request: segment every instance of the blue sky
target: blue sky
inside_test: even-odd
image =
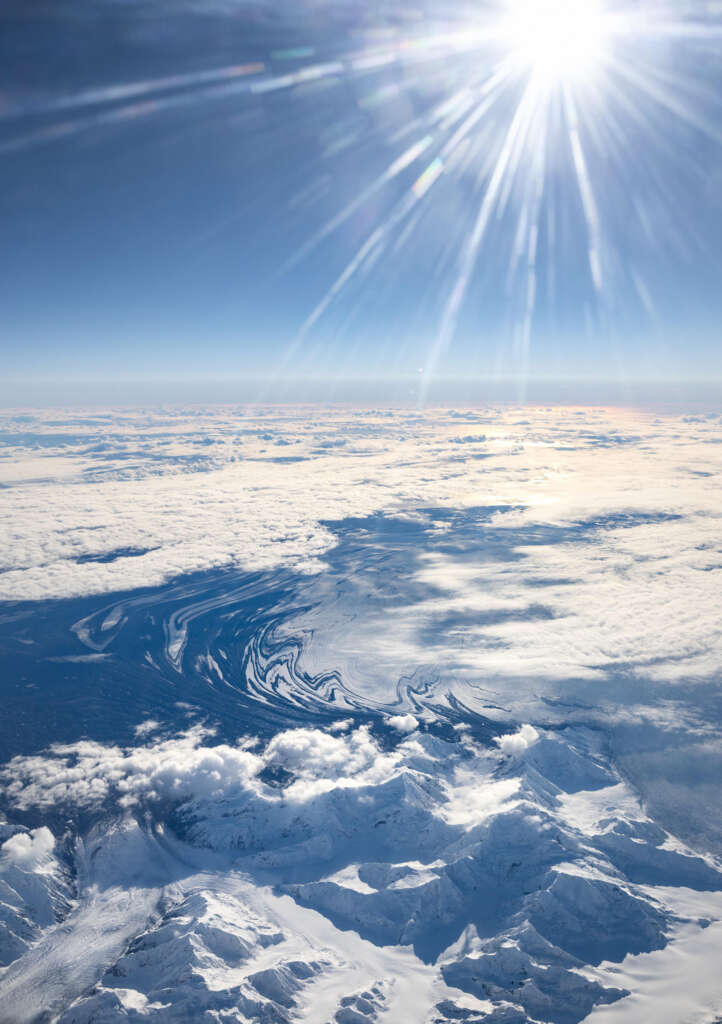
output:
[[[60,389],[75,380],[254,377],[481,377],[722,378],[717,335],[722,303],[718,282],[722,252],[720,22],[698,5],[601,7],[593,13],[614,19],[602,56],[584,54],[584,72],[529,86],[539,68],[516,37],[494,35],[508,7],[450,5],[433,15],[399,6],[379,17],[347,4],[268,7],[246,3],[203,7],[143,2],[121,9],[72,2],[28,16],[20,4],[6,8],[0,114],[0,211],[6,260],[2,280],[2,360],[20,398],[28,383],[52,377]],[[513,67],[497,86],[494,76],[511,55]],[[516,1],[515,16],[528,25],[528,11]]]

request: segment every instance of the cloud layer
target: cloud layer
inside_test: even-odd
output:
[[[246,740],[234,746],[210,742],[214,731],[198,725],[175,736],[128,748],[88,741],[67,745],[56,745],[36,756],[15,758],[0,770],[0,778],[6,798],[18,809],[65,807],[99,808],[109,801],[127,809],[143,802],[219,801],[254,796],[272,803],[278,801],[278,791],[258,778],[265,769],[282,769],[285,773],[284,800],[302,802],[333,789],[379,785],[394,777],[413,759],[434,760],[414,739],[401,742],[391,751],[383,751],[365,724],[342,735],[309,728],[288,729],[276,734],[260,752],[254,752],[255,742]],[[44,833],[42,829],[37,836],[24,835],[12,840],[7,852],[19,857],[41,849]]]
[[[432,506],[456,508],[497,505],[519,509],[513,522],[556,524],[632,511],[676,513],[686,518],[671,542],[685,557],[690,527],[698,534],[696,564],[709,564],[717,536],[718,480],[722,433],[718,419],[695,421],[602,410],[494,410],[471,414],[485,429],[460,446],[456,415],[435,410],[428,413],[271,409],[140,413],[3,416],[0,428],[0,539],[0,599],[27,599],[81,595],[162,583],[179,574],[231,564],[248,570],[290,566],[306,571],[318,569],[334,538],[323,522],[382,511],[408,514]],[[617,565],[629,562],[625,550],[614,550]]]

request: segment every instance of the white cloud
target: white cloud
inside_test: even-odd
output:
[[[343,699],[392,713],[385,721],[402,734],[414,731],[419,700],[441,709],[446,696],[501,720],[545,723],[556,715],[679,733],[714,731],[714,719],[692,720],[690,699],[673,685],[718,678],[722,665],[719,571],[722,564],[722,426],[719,421],[689,421],[614,410],[531,410],[491,412],[485,419],[484,460],[457,446],[459,419],[433,410],[410,418],[297,409],[245,416],[227,410],[174,417],[119,415],[102,427],[78,426],[79,440],[64,447],[43,444],[41,460],[25,440],[8,449],[0,497],[0,598],[50,598],[153,586],[183,573],[229,565],[243,570],[291,567],[308,573],[299,605],[308,609],[282,628],[305,639],[297,667],[313,675],[338,669]],[[273,864],[287,841],[323,854],[368,832],[378,804],[414,809],[395,836],[418,813],[439,829],[470,830],[498,814],[513,813],[533,837],[535,825],[527,810],[529,779],[510,778],[541,734],[530,723],[497,738],[493,755],[459,725],[452,744],[403,735],[393,751],[380,748],[370,729],[346,720],[324,728],[288,729],[266,743],[219,744],[201,727],[163,740],[150,718],[135,729],[140,745],[131,748],[84,741],[13,761],[0,772],[8,803],[19,808],[63,806],[131,808],[167,801],[188,803],[211,820],[207,836],[233,843],[240,833]],[[351,563],[341,591],[331,573],[313,577],[339,538],[324,522],[381,512],[403,519],[409,531],[368,537],[374,559]],[[642,814],[636,803],[613,786],[560,799],[555,821],[594,835],[620,813],[628,825]],[[0,852],[5,864],[35,866],[52,857],[54,836],[45,827],[6,838]],[[124,614],[117,602],[95,636],[111,651]],[[257,692],[272,684],[294,696],[294,674],[264,679],[260,658]],[[645,785],[664,766],[664,749],[636,771]],[[277,463],[281,434],[304,462]],[[688,808],[689,778],[667,800]],[[41,416],[33,428],[48,436],[55,428]],[[530,755],[537,771],[547,735]],[[704,783],[701,815],[708,815],[711,798]],[[686,764],[675,747],[675,770]],[[95,455],[88,438],[100,434]],[[689,754],[688,734],[678,741]]]
[[[404,743],[391,752],[383,752],[371,735],[369,726],[364,725],[345,736],[333,736],[315,729],[294,729],[277,734],[266,747],[263,760],[269,765],[278,765],[293,773],[296,779],[286,790],[287,798],[303,800],[338,786],[346,788],[378,784],[391,778],[407,758],[419,755],[424,756],[424,751],[412,743]]]
[[[452,785],[447,786],[447,799],[440,809],[440,815],[449,825],[460,825],[467,829],[475,827],[494,815],[512,809],[516,803],[514,799],[519,789],[519,780],[515,778],[491,782],[479,777],[479,773],[462,768],[456,771]]]
[[[278,409],[247,413],[224,410],[177,414],[115,413],[104,422],[80,415],[74,418],[76,439],[51,444],[54,432],[68,433],[42,414],[21,429],[6,415],[0,426],[19,437],[17,446],[7,446],[5,463],[19,467],[37,457],[27,432],[43,437],[43,482],[17,482],[0,490],[0,598],[17,599],[74,596],[164,583],[177,575],[229,564],[251,570],[290,566],[305,571],[317,571],[335,538],[321,521],[434,506],[461,509],[494,504],[518,506],[517,522],[562,522],[631,508],[717,514],[720,446],[705,443],[722,435],[719,421],[687,423],[671,418],[656,421],[642,414],[589,410],[580,419],[571,409],[527,410],[521,422],[517,410],[486,410],[485,460],[454,462],[455,417],[434,410],[415,416],[412,434],[404,417],[356,414],[348,411]],[[281,432],[304,462],[274,462],[278,449],[264,438]],[[701,524],[698,517],[674,543],[686,545]],[[356,441],[356,446],[319,448],[319,442]],[[619,445],[621,434],[640,440]],[[691,475],[690,468],[713,475]]]
[[[291,568],[314,574],[339,538],[324,522],[382,512],[428,527],[427,542],[397,546],[393,536],[382,540],[397,561],[374,563],[374,573],[350,572],[348,589],[329,600],[328,577],[308,575],[307,612],[287,625],[306,636],[300,664],[312,674],[338,669],[344,684],[360,701],[385,706],[397,681],[413,675],[443,694],[450,690],[473,707],[504,706],[514,718],[536,718],[540,698],[569,680],[602,684],[615,674],[667,684],[713,679],[722,669],[722,628],[718,601],[722,543],[722,422],[616,410],[551,408],[484,410],[485,459],[458,463],[459,416],[434,410],[409,416],[317,409],[205,410],[158,414],[116,413],[100,424],[89,417],[75,416],[76,439],[52,445],[56,414],[38,414],[32,424],[0,424],[19,441],[5,449],[10,462],[36,458],[26,433],[42,435],[45,482],[0,487],[0,599],[59,597],[151,586],[189,572],[232,564],[242,570]],[[278,436],[292,442],[303,462],[276,463]],[[121,620],[101,634],[108,652]],[[347,446],[320,448],[321,443],[347,439]]]
[[[137,737],[142,737],[156,730],[160,727],[160,723],[154,719],[148,719],[135,726],[134,732]]]
[[[343,732],[349,729],[353,723],[353,719],[348,719],[340,720],[333,723],[327,727],[328,731],[332,733],[336,733]]]
[[[514,733],[502,735],[494,738],[494,742],[499,746],[501,752],[507,755],[517,756],[523,753],[530,747],[536,743],[539,738],[539,733],[531,724],[522,724],[518,731]]]
[[[213,800],[248,789],[264,762],[257,756],[239,747],[202,745],[209,735],[207,730],[194,728],[173,738],[138,747],[125,748],[84,741],[71,745],[53,745],[48,753],[10,761],[0,772],[8,797],[20,808],[68,804],[87,807],[98,806],[111,796],[123,806],[131,806],[141,799],[183,801],[194,797]]]
[[[265,786],[258,777],[264,768],[282,768],[293,776],[285,791],[285,799],[302,802],[334,788],[354,788],[386,782],[405,767],[420,760],[430,763],[433,757],[414,740],[406,740],[393,751],[383,752],[371,735],[369,726],[364,725],[342,737],[311,728],[290,729],[276,734],[264,748],[253,753],[243,739],[236,747],[226,744],[208,745],[213,731],[197,726],[170,738],[126,748],[89,741],[66,745],[56,744],[43,754],[15,758],[0,770],[0,781],[9,800],[18,808],[64,805],[96,807],[111,799],[129,808],[143,801],[217,801],[249,795],[274,801],[278,792]]]
[[[44,826],[25,832],[17,833],[6,840],[0,845],[0,861],[15,864],[27,870],[36,868],[51,857],[55,847],[55,839],[49,828]]]
[[[400,715],[390,716],[387,720],[388,725],[400,732],[405,733],[410,733],[417,729],[419,724],[418,720],[413,714],[404,714]]]

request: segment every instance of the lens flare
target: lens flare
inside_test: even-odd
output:
[[[299,171],[313,179],[301,198],[278,191],[272,207],[293,222],[299,209],[310,210],[302,230],[291,231],[273,280],[299,275],[306,299],[295,314],[281,368],[330,338],[349,337],[349,350],[364,345],[364,329],[349,328],[359,310],[378,333],[377,319],[414,366],[423,365],[420,399],[455,341],[472,342],[482,369],[490,364],[525,379],[535,337],[607,338],[622,309],[632,324],[658,321],[677,268],[692,247],[706,245],[706,229],[686,223],[681,212],[691,196],[717,195],[722,108],[719,74],[722,33],[719,5],[688,0],[452,0],[442,17],[431,15],[336,36],[322,52],[305,45],[250,53],[239,63],[180,74],[93,87],[68,95],[23,94],[0,97],[0,152],[6,160],[41,145],[70,145],[79,135],[123,131],[142,119],[175,118],[177,126],[213,106],[224,119],[230,146],[270,157],[269,189],[297,179],[280,171],[302,151]],[[233,211],[202,237],[214,238],[241,217]]]
[[[607,53],[610,41],[611,27],[609,16],[596,0],[510,0],[501,21],[501,43],[507,46],[517,65],[522,69],[529,69],[543,83],[586,79],[595,73]]]

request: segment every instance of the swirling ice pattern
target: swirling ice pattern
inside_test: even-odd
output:
[[[103,606],[74,623],[70,629],[88,650],[98,654],[122,654],[124,634],[147,637],[141,658],[163,674],[203,680],[209,687],[232,689],[234,698],[269,706],[290,715],[300,708],[310,712],[349,711],[421,711],[429,703],[435,687],[428,679],[399,678],[386,701],[374,700],[346,684],[340,671],[333,669],[310,675],[301,665],[305,637],[290,635],[282,627],[301,610],[298,601],[263,608],[264,599],[280,590],[289,590],[294,581],[291,575],[257,575],[239,582],[223,573],[220,580],[213,578],[178,584],[150,594],[131,596]],[[433,704],[436,714],[450,709],[447,701]]]

